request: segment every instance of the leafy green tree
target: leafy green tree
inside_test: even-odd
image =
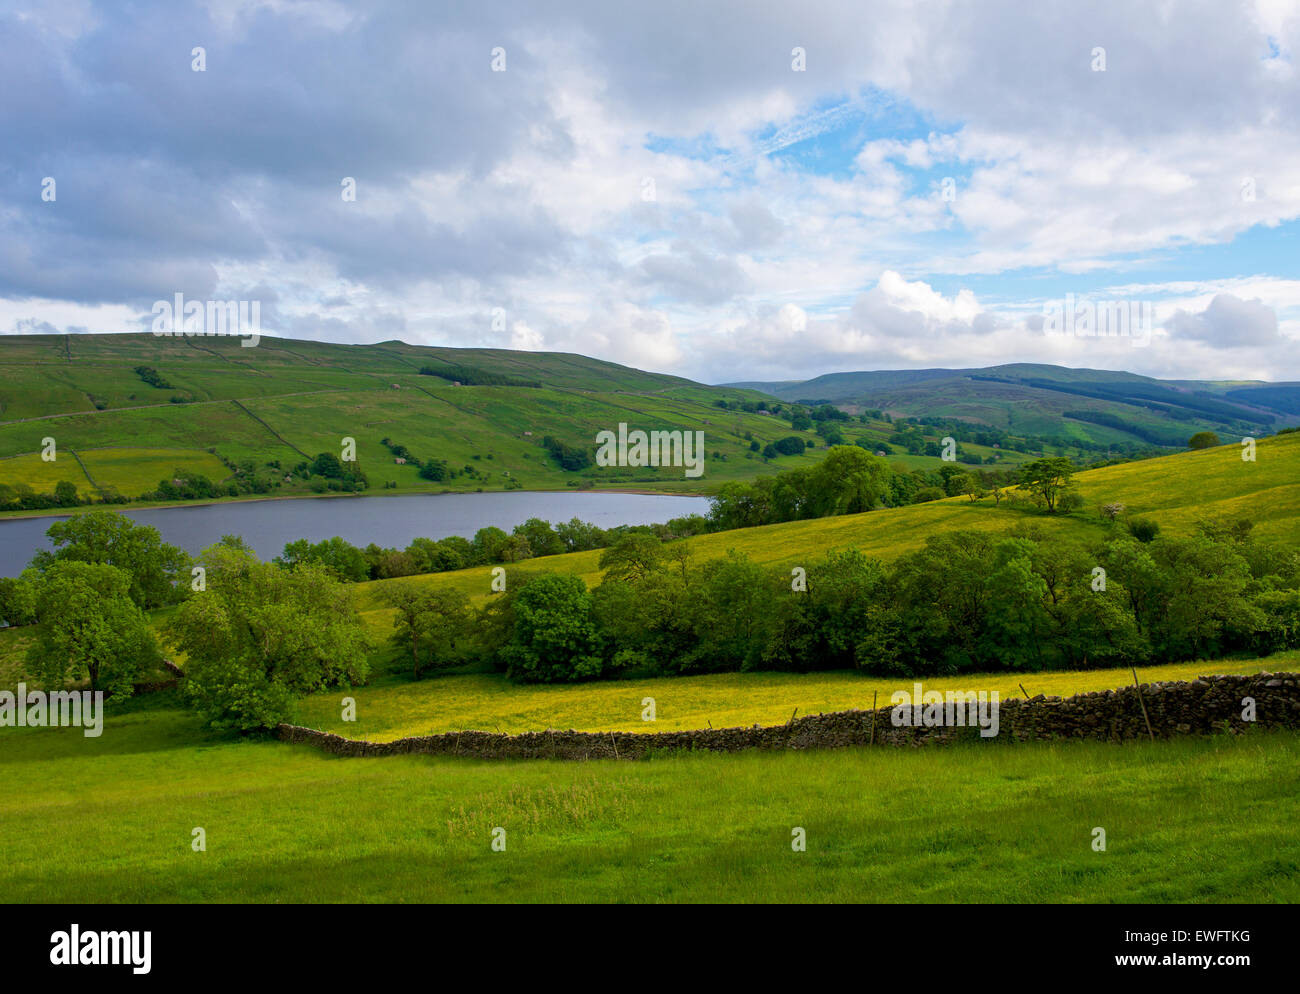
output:
[[[665,661],[679,672],[707,672],[755,668],[761,665],[763,651],[769,640],[769,628],[776,621],[771,606],[771,583],[765,571],[746,556],[732,550],[726,557],[705,563],[696,571],[691,598],[686,605],[694,638],[693,644],[678,659]]]
[[[72,561],[114,566],[124,571],[129,579],[129,597],[140,607],[147,609],[178,601],[188,593],[191,559],[182,549],[162,542],[159,532],[151,526],[139,525],[121,513],[105,510],[94,510],[52,524],[46,533],[55,550],[39,550],[32,559],[33,568],[45,573],[55,562]]]
[[[271,727],[290,718],[295,696],[334,686],[348,686],[366,678],[369,640],[349,589],[322,563],[306,560],[289,569],[261,562],[247,551],[217,544],[201,554],[207,571],[206,588],[186,601],[167,625],[167,636],[177,650],[187,655],[185,693],[192,704],[215,727],[249,730]]]
[[[792,571],[780,571],[775,578],[773,604],[776,620],[764,651],[763,665],[785,670],[804,672],[815,670],[852,668],[856,663],[858,646],[866,632],[878,628],[886,595],[886,574],[879,562],[868,558],[855,548],[830,553],[809,565],[803,578],[803,589],[796,590],[796,578]]]
[[[1221,444],[1218,435],[1212,431],[1207,431],[1196,432],[1188,441],[1188,447],[1193,450],[1199,450],[1217,446]]]
[[[1048,457],[1035,460],[1025,464],[1021,470],[1021,489],[1025,490],[1034,501],[1051,513],[1055,513],[1059,501],[1062,495],[1071,485],[1074,466],[1068,458],[1060,457]]]
[[[471,614],[467,597],[458,591],[409,582],[391,584],[382,590],[383,602],[395,609],[393,642],[400,649],[410,654],[413,678],[418,680],[424,667],[444,668],[460,665],[466,661],[471,637]]]
[[[605,545],[605,532],[597,526],[574,517],[569,522],[557,524],[554,529],[566,552],[590,551]]]
[[[1128,520],[1127,527],[1130,534],[1140,542],[1149,543],[1156,538],[1160,530],[1159,524],[1152,519],[1140,517],[1135,517]]]
[[[564,540],[556,532],[547,521],[534,517],[513,528],[513,534],[526,540],[533,556],[547,556],[560,554],[567,551]]]
[[[344,476],[342,464],[336,455],[328,452],[322,452],[317,455],[311,465],[311,473],[330,479],[340,479]]]
[[[287,567],[292,567],[304,562],[318,562],[330,568],[339,578],[348,582],[361,582],[370,578],[370,566],[363,552],[340,537],[336,536],[314,544],[303,538],[286,544],[282,556],[274,560],[277,564]]]
[[[605,668],[600,636],[592,610],[592,598],[581,578],[571,575],[544,574],[530,579],[513,594],[511,606],[513,623],[509,641],[499,650],[510,678],[523,682],[568,682],[598,677]]]
[[[810,516],[816,517],[866,512],[878,507],[888,489],[890,471],[885,461],[855,446],[838,445],[831,448],[825,457],[811,472],[809,482],[811,494]]]
[[[52,563],[35,584],[35,614],[38,624],[33,644],[28,648],[27,661],[31,669],[50,689],[61,688],[67,681],[89,680],[92,691],[105,691],[121,696],[129,696],[135,679],[161,662],[159,650],[144,613],[130,598],[130,575],[114,566],[70,560]]]
[[[504,530],[494,526],[488,526],[477,530],[472,541],[473,551],[472,564],[479,565],[503,562],[501,554],[510,537]]]
[[[40,576],[33,570],[26,570],[21,578],[0,578],[0,623],[15,627],[28,625],[35,622],[35,588]]]
[[[505,563],[519,562],[533,557],[533,551],[527,538],[520,534],[515,533],[507,536],[497,547],[497,553],[498,561]]]
[[[626,535],[603,552],[599,561],[599,567],[609,579],[636,581],[659,568],[664,556],[662,543],[655,535],[642,532],[635,532]]]
[[[55,486],[54,495],[59,506],[66,507],[73,507],[79,505],[79,499],[76,485],[69,481],[59,481]]]

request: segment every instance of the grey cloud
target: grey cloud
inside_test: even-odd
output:
[[[1180,309],[1168,323],[1174,337],[1200,341],[1216,348],[1276,345],[1280,340],[1277,316],[1272,308],[1258,300],[1243,300],[1231,294],[1221,292],[1213,298],[1205,311],[1194,315]]]
[[[678,243],[673,246],[671,253],[651,255],[642,260],[639,267],[642,280],[659,291],[686,302],[705,306],[719,304],[749,290],[751,285],[749,278],[734,260],[724,256],[710,256],[696,247]]]

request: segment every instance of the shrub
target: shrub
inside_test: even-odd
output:
[[[1128,529],[1131,535],[1139,541],[1145,543],[1150,543],[1156,538],[1160,530],[1159,524],[1152,519],[1137,517],[1129,520]]]

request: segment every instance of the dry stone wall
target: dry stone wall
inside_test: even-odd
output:
[[[891,707],[874,710],[852,710],[797,718],[784,725],[655,733],[544,731],[511,735],[478,731],[453,732],[374,743],[287,724],[276,727],[277,737],[286,742],[307,743],[338,756],[373,757],[416,753],[500,759],[641,759],[653,754],[680,750],[737,751],[747,749],[802,749],[859,746],[922,746],[981,738],[977,725],[897,727],[891,722]],[[1189,681],[1148,683],[1135,687],[1081,694],[1066,699],[1041,695],[1026,700],[1015,698],[999,702],[998,735],[982,741],[1088,739],[1119,743],[1148,738],[1147,717],[1155,738],[1246,731],[1249,727],[1300,729],[1300,673],[1208,676]],[[1254,700],[1255,721],[1243,720],[1246,697]]]

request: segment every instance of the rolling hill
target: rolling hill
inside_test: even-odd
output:
[[[356,439],[357,458],[372,492],[594,486],[690,491],[789,467],[800,459],[768,464],[750,450],[790,433],[788,424],[758,413],[718,408],[719,399],[734,404],[763,397],[750,391],[713,387],[572,354],[422,347],[393,342],[363,346],[264,338],[256,348],[243,348],[234,337],[180,338],[128,335],[5,336],[0,342],[0,484],[29,486],[41,494],[66,479],[84,492],[107,491],[134,498],[157,487],[161,478],[200,473],[219,483],[237,474],[259,475],[276,496],[310,492],[301,481],[284,481],[285,472],[322,452],[339,453],[343,437]],[[704,480],[684,479],[681,467],[565,471],[542,443],[548,435],[568,446],[591,449],[597,431],[615,430],[621,421],[635,429],[704,430],[709,472]],[[436,460],[475,471],[435,483],[420,477],[417,464],[398,462],[390,446],[401,446],[421,461]],[[59,459],[42,460],[43,439],[54,438]]]
[[[1229,435],[1266,434],[1300,419],[1300,383],[1165,381],[1130,373],[1030,364],[1011,364],[979,369],[934,369],[831,373],[805,381],[735,383],[730,386],[761,391],[790,402],[829,402],[848,410],[879,409],[896,417],[949,417],[1022,434],[1065,439],[1087,439],[1101,444],[1139,443],[1181,449],[1190,435],[1204,428]]]

